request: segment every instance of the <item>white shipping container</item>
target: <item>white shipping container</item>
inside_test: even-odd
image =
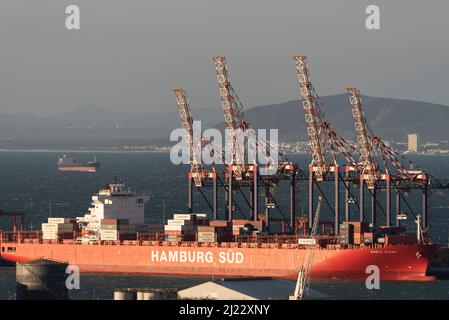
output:
[[[43,223],[42,226],[42,230],[73,230],[73,225],[71,224],[57,224],[47,223]]]
[[[315,245],[316,243],[316,239],[305,238],[302,238],[298,239],[298,244],[301,245]]]
[[[59,234],[57,232],[53,232],[48,231],[41,233],[44,235],[42,236],[48,235],[49,236],[54,235],[52,236],[56,236]]]
[[[173,219],[180,220],[193,220],[195,216],[195,214],[174,214]]]
[[[58,239],[58,237],[65,235],[69,236],[69,234],[65,233],[43,233],[42,236],[43,239],[48,240],[54,239]]]
[[[49,217],[47,221],[49,223],[61,224],[70,223],[70,218],[63,218]]]
[[[211,242],[215,241],[215,238],[198,238],[198,242],[204,242],[208,241],[206,242]]]
[[[165,225],[164,228],[165,231],[191,231],[193,230],[193,226],[174,225],[173,225]]]
[[[213,232],[198,232],[198,237],[209,237],[207,236],[211,237],[214,237],[215,235],[215,233]]]
[[[182,220],[172,219],[168,219],[167,222],[168,225],[192,225],[193,222],[190,220]]]
[[[198,242],[213,242],[216,240],[212,239],[198,239]]]
[[[54,236],[43,235],[42,239],[45,240],[57,240],[57,238],[58,237]]]
[[[117,235],[118,233],[118,231],[116,230],[101,230],[101,235]]]
[[[101,236],[100,240],[105,241],[116,241],[118,240],[117,237]]]

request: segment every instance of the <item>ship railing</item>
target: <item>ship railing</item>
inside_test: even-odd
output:
[[[139,233],[136,239],[111,241],[92,241],[91,245],[122,245],[145,246],[171,246],[194,247],[212,247],[235,248],[284,248],[289,249],[306,248],[307,246],[297,244],[299,239],[305,236],[297,235],[264,235],[252,236],[246,235],[234,236],[228,241],[207,242],[187,241],[166,241],[164,233],[157,232],[149,233]],[[9,231],[1,231],[1,238],[3,243],[57,244],[74,245],[86,244],[81,241],[77,241],[75,236],[73,239],[64,239],[46,240],[42,239],[42,231],[37,230],[33,231],[19,231],[15,232]],[[386,245],[377,243],[371,244],[351,245],[343,246],[338,243],[338,238],[331,235],[321,235],[317,237],[318,242],[315,248],[320,249],[344,249],[353,250],[362,247],[377,249],[382,248]],[[396,245],[401,243],[408,244],[399,237],[394,237]]]
[[[39,241],[42,239],[42,231],[38,230],[32,231],[28,231],[20,230],[15,232],[11,231],[2,231],[1,234],[2,242],[16,243],[20,243],[27,242],[31,240],[34,240],[34,242]]]
[[[223,238],[222,241],[217,241],[217,245],[225,247],[237,247],[241,246],[250,247],[259,247],[265,244],[271,245],[275,244],[279,245],[288,244],[294,245],[298,244],[298,239],[303,237],[299,235],[276,235],[244,235],[234,236],[230,238]],[[37,230],[33,231],[2,231],[2,241],[16,243],[45,243],[72,244],[82,244],[82,242],[76,239],[82,235],[75,232],[72,239],[59,238],[52,240],[44,240],[42,237],[42,231]],[[166,241],[165,236],[163,232],[138,232],[135,239],[119,239],[115,241],[92,241],[92,243],[109,245],[115,245],[119,244],[126,245],[174,245],[175,242]],[[182,246],[187,246],[210,245],[206,242],[202,244],[195,241],[180,241]],[[319,239],[333,239],[324,236]]]

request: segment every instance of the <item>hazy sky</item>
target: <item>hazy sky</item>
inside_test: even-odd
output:
[[[358,86],[363,94],[428,101],[449,105],[449,1],[373,0],[310,1],[214,0],[26,0],[0,0],[0,112],[27,112],[46,115],[90,104],[116,110],[125,109],[135,112],[162,111],[177,108],[170,88],[178,85],[187,89],[192,107],[220,108],[214,67],[210,59],[211,55],[225,55],[228,60],[231,81],[245,105],[250,106],[283,102],[298,97],[295,68],[290,56],[303,53],[308,56],[313,81],[320,95],[341,93],[348,84]],[[79,5],[81,12],[81,31],[68,31],[65,27],[65,7],[71,4]],[[379,5],[381,30],[366,30],[365,25],[365,7],[370,4]]]

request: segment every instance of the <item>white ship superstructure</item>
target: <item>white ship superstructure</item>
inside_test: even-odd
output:
[[[96,194],[92,196],[91,206],[89,209],[89,213],[84,216],[84,222],[87,223],[87,229],[94,231],[100,230],[100,221],[103,219],[127,219],[131,225],[143,224],[144,222],[145,203],[149,201],[150,197],[148,193],[138,194],[127,188],[123,182],[112,182],[106,187],[102,189]]]

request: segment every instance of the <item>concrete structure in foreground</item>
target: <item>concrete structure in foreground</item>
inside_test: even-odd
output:
[[[294,292],[296,282],[283,279],[260,278],[258,279],[223,279],[216,281],[210,281],[182,290],[178,291],[178,299],[201,300],[205,300],[209,299],[216,300],[288,300],[290,295]],[[328,299],[329,296],[309,288],[309,293],[306,299]]]

